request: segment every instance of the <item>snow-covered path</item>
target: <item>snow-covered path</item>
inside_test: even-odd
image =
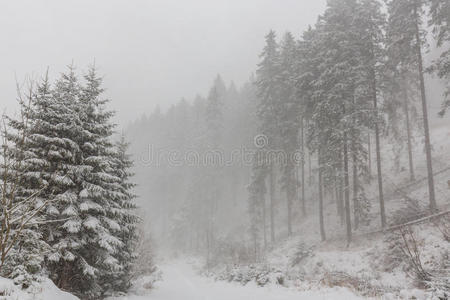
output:
[[[217,282],[200,276],[195,273],[189,264],[182,263],[170,264],[162,266],[163,276],[163,281],[159,282],[154,289],[145,296],[138,296],[132,295],[116,299],[119,300],[300,300],[329,299],[338,300],[343,299],[347,300],[358,299],[364,299],[355,295],[349,291],[341,288],[325,289],[318,291],[298,291],[278,286],[273,286],[261,288],[250,284],[243,286],[234,283],[222,282]]]

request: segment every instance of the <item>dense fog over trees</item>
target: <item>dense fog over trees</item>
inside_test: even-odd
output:
[[[130,57],[130,48],[140,43],[139,34],[127,36],[124,57],[105,64],[107,70],[134,61],[110,80],[98,60],[78,68],[74,60],[56,74],[48,70],[16,81],[16,106],[2,115],[0,127],[2,142],[0,157],[0,295],[12,299],[140,299],[170,300],[201,299],[367,299],[380,297],[388,299],[446,299],[450,296],[450,27],[450,1],[444,0],[328,0],[310,23],[302,26],[302,32],[279,30],[277,25],[261,33],[261,28],[276,21],[277,17],[257,17],[248,29],[244,20],[236,21],[230,33],[236,32],[236,42],[251,32],[260,33],[257,44],[233,43],[220,51],[210,48],[202,63],[197,63],[205,49],[196,51],[195,40],[189,41],[167,65],[187,61],[179,74],[171,74],[164,68],[148,71],[142,52],[150,43]],[[203,26],[214,33],[202,42],[218,42],[225,20],[234,20],[234,13],[248,13],[249,7],[261,12],[273,9],[273,13],[298,8],[299,3],[265,1],[258,7],[253,0],[241,5],[197,1],[180,5],[199,19],[182,21],[189,27]],[[129,14],[135,7],[125,5],[123,15],[117,11],[121,6],[114,3],[92,28],[114,17],[133,23]],[[173,54],[173,49],[164,42],[163,29],[154,38],[150,46]],[[176,23],[178,13],[167,13],[157,17],[159,26]],[[174,3],[163,4],[154,2],[156,12],[174,9]],[[141,10],[135,19],[147,18],[148,3],[138,3]],[[320,6],[302,4],[302,13],[311,18],[312,11]],[[81,36],[85,29],[76,29],[73,39],[88,44]],[[186,98],[164,100],[182,91],[186,91]],[[120,35],[134,26],[126,25],[115,33]],[[204,8],[212,26],[203,24]],[[198,54],[195,61],[190,57],[188,49]],[[165,93],[152,89],[156,86],[169,90]],[[190,79],[178,82],[188,72]],[[200,89],[196,96],[189,95],[194,89]],[[76,10],[73,15],[90,16]],[[211,64],[213,56],[221,61]],[[248,60],[248,51],[255,51]]]

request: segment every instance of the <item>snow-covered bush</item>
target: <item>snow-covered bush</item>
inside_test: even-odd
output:
[[[337,272],[329,272],[325,273],[320,282],[325,285],[330,287],[334,287],[336,286],[341,287],[345,287],[357,292],[362,295],[365,296],[373,297],[382,295],[389,290],[385,287],[381,287],[371,284],[370,279],[349,274],[344,272]]]
[[[430,278],[426,284],[431,295],[435,298],[440,300],[450,298],[450,250],[446,249],[442,255],[439,262],[430,272]],[[436,228],[440,228],[441,224],[444,229],[439,231],[443,232],[442,233],[443,239],[442,243],[445,245],[450,246],[450,242],[448,239],[448,228],[450,228],[450,218],[446,217],[448,218],[444,218],[439,222],[435,222],[434,225]]]
[[[264,286],[268,284],[274,284],[283,285],[285,282],[285,274],[279,270],[271,267],[265,264],[251,264],[249,265],[235,265],[231,267],[227,267],[217,272],[213,275],[216,280],[222,280],[230,282],[236,282],[246,286],[249,282],[253,282],[260,286]]]
[[[301,263],[305,258],[310,257],[314,255],[313,247],[308,247],[304,242],[300,242],[297,246],[294,254],[291,258],[291,266],[293,267]]]
[[[385,247],[380,266],[382,266],[383,270],[389,272],[398,267],[402,266],[407,269],[409,268],[409,264],[406,260],[402,246],[404,242],[401,232],[399,230],[387,232],[383,239]],[[402,207],[394,212],[391,219],[393,220],[392,225],[398,225],[406,223],[424,216],[425,215],[425,211],[420,205],[418,201],[410,198],[408,198],[406,204]]]
[[[381,264],[384,265],[384,271],[392,271],[398,267],[415,279],[415,283],[421,288],[427,288],[435,299],[446,299],[450,293],[450,280],[449,253],[447,248],[443,253],[441,249],[446,249],[448,244],[446,232],[446,228],[448,228],[448,219],[444,218],[422,225],[404,226],[386,234],[384,238],[385,250]],[[424,217],[426,214],[416,201],[409,199],[406,207],[399,210],[394,213],[395,225],[400,225]]]

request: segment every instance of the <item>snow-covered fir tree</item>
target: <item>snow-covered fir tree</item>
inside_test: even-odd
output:
[[[44,172],[50,163],[46,160],[41,158],[40,154],[45,143],[39,138],[39,134],[44,130],[37,121],[38,117],[36,110],[48,104],[50,89],[47,75],[37,89],[34,82],[30,82],[27,91],[19,91],[20,116],[14,117],[7,117],[8,127],[2,129],[3,145],[2,143],[3,156],[0,170],[2,187],[2,208],[6,205],[14,208],[9,212],[2,211],[1,220],[2,233],[1,238],[1,255],[2,259],[1,268],[1,275],[14,279],[15,283],[27,288],[43,274],[44,253],[48,253],[49,249],[48,245],[43,238],[44,234],[43,229],[43,211],[50,206],[49,191],[49,186],[52,182],[51,174]]]
[[[282,175],[280,179],[284,190],[286,194],[287,210],[287,222],[288,234],[292,235],[293,204],[297,197],[298,183],[298,174],[297,170],[298,164],[295,160],[295,154],[299,147],[298,137],[300,126],[300,107],[295,86],[297,51],[296,42],[292,34],[288,32],[285,35],[280,46],[280,56],[279,67],[280,71],[279,78],[279,86],[280,94],[276,104],[279,111],[276,122],[280,129],[279,135],[280,143],[280,148],[284,153],[284,161],[280,162],[281,172]]]
[[[411,48],[413,51],[404,51],[403,58],[407,63],[410,62],[415,66],[419,87],[422,109],[423,129],[425,145],[425,150],[427,165],[429,198],[430,206],[430,210],[433,211],[437,209],[436,202],[432,161],[432,154],[430,133],[428,117],[428,107],[426,93],[426,88],[424,74],[425,71],[424,66],[423,51],[427,48],[426,35],[426,31],[423,27],[423,21],[425,14],[425,7],[426,1],[420,0],[396,0],[387,2],[387,8],[389,16],[388,28],[388,32],[395,32],[397,47],[404,49]]]
[[[265,45],[260,57],[260,62],[257,69],[255,82],[256,88],[256,93],[258,100],[256,109],[256,113],[259,122],[258,126],[262,139],[262,146],[269,150],[275,150],[279,144],[278,137],[280,130],[277,120],[278,111],[277,104],[280,98],[279,83],[279,74],[280,60],[279,45],[276,39],[276,32],[272,30],[265,36]],[[271,242],[275,243],[275,193],[274,193],[276,182],[276,160],[269,157],[264,161],[268,165],[268,169],[270,212],[270,226]]]
[[[258,149],[254,155],[253,160],[252,174],[251,175],[250,183],[247,188],[249,196],[248,200],[249,226],[249,232],[252,242],[253,257],[256,262],[264,256],[267,249],[268,240],[267,239],[267,228],[266,191],[267,193],[266,184],[266,180],[268,168],[265,162],[267,153],[266,153],[265,149]]]
[[[47,75],[35,89],[30,89],[29,105],[20,102],[27,119],[26,130],[22,138],[19,134],[24,127],[24,121],[9,118],[7,157],[21,164],[14,164],[14,172],[20,174],[18,187],[14,191],[17,201],[24,201],[36,194],[36,207],[41,207],[33,224],[28,224],[22,231],[16,246],[9,254],[12,263],[8,263],[5,270],[20,283],[26,286],[44,269],[58,286],[79,295],[84,299],[94,299],[119,291],[125,291],[130,285],[138,219],[134,212],[135,209],[131,168],[132,162],[126,151],[127,144],[122,139],[117,146],[113,141],[114,125],[110,120],[114,113],[106,109],[107,100],[102,99],[101,79],[91,67],[81,84],[78,79],[71,65],[67,72],[62,74],[52,88]]]
[[[439,77],[447,81],[450,79],[450,49],[449,45],[450,39],[450,5],[449,1],[443,0],[428,0],[430,8],[430,18],[429,23],[433,29],[433,33],[437,41],[437,45],[441,50],[441,55],[431,68],[431,70],[436,72]],[[443,116],[450,107],[450,85],[447,83],[447,90],[445,93],[445,98],[442,104],[442,109],[439,115]]]
[[[122,243],[113,256],[117,261],[118,266],[105,274],[102,274],[102,286],[108,289],[108,292],[127,291],[131,284],[131,280],[134,276],[133,272],[136,259],[136,251],[138,239],[137,224],[141,221],[136,213],[136,204],[134,203],[135,195],[133,191],[135,184],[131,181],[134,174],[130,171],[133,166],[133,162],[128,152],[129,143],[125,141],[125,136],[121,135],[120,139],[115,145],[115,159],[112,165],[113,175],[119,179],[118,183],[109,194],[109,198],[113,203],[114,208],[110,212],[109,218],[106,220],[113,231],[113,235],[121,241]]]

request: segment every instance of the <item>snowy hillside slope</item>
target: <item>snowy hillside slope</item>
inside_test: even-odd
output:
[[[336,205],[329,196],[326,201],[325,212],[327,241],[322,242],[320,238],[318,211],[315,193],[309,196],[307,217],[297,216],[293,238],[287,238],[287,232],[278,232],[278,244],[267,252],[265,262],[250,265],[219,265],[211,275],[217,279],[242,282],[251,281],[262,282],[279,280],[272,278],[282,277],[283,285],[296,287],[305,291],[318,286],[344,286],[363,296],[373,296],[398,297],[408,299],[413,296],[419,299],[431,299],[432,293],[426,294],[426,284],[418,281],[406,255],[401,252],[400,246],[403,242],[401,231],[397,230],[382,232],[380,225],[376,183],[374,179],[366,189],[367,195],[371,200],[370,224],[354,230],[352,243],[347,247],[345,235],[345,225],[341,224],[336,212]],[[408,221],[418,219],[428,214],[428,188],[426,178],[425,156],[419,139],[414,148],[416,170],[416,181],[410,182],[408,168],[401,168],[399,173],[386,167],[393,165],[394,157],[390,149],[383,149],[383,164],[386,168],[387,174],[384,179],[387,218],[389,226],[403,222],[402,218]],[[423,268],[432,274],[445,269],[442,276],[450,278],[450,269],[441,267],[448,259],[450,251],[450,243],[448,236],[450,221],[450,214],[435,220],[428,220],[409,227],[411,232],[404,232],[409,242],[413,236]],[[435,180],[436,195],[439,211],[445,212],[450,210],[450,188],[448,184],[450,177],[450,126],[445,122],[439,126],[435,127],[432,133]],[[406,158],[401,158],[401,166],[406,164]]]

